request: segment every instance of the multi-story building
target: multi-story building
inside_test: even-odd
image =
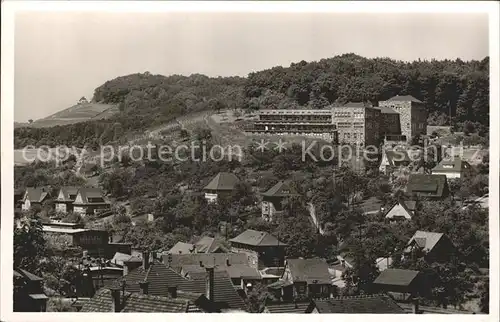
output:
[[[333,142],[337,142],[337,135],[336,126],[333,121],[332,112],[330,109],[284,109],[270,110],[259,110],[259,119],[255,121],[252,128],[247,129],[248,133],[279,135],[294,135],[318,137]]]
[[[403,137],[400,140],[406,139],[406,141],[410,141],[413,136],[420,135],[425,135],[427,132],[427,112],[423,102],[410,95],[404,96],[395,96],[386,101],[379,102],[379,106],[382,108],[389,108],[399,114],[400,133]],[[391,119],[395,116],[391,116],[392,112],[390,113],[383,113],[387,123],[387,118]],[[398,134],[396,133],[387,133],[390,134]],[[394,121],[389,121],[390,123]]]
[[[381,113],[379,109],[369,106],[364,103],[353,103],[351,102],[339,107],[333,107],[332,112],[335,125],[336,123],[338,134],[338,140],[340,144],[371,145],[378,145],[380,138],[380,123]]]
[[[379,107],[373,107],[370,103],[358,102],[351,102],[346,104],[325,109],[293,109],[259,110],[259,118],[247,132],[255,134],[286,135],[295,135],[319,137],[336,143],[366,146],[371,145],[379,145],[383,138],[387,141],[408,142],[416,135],[426,135],[427,114],[424,104],[412,96],[395,96],[386,101],[379,102]]]

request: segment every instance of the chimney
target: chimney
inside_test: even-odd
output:
[[[206,270],[207,273],[206,278],[206,296],[209,300],[213,302],[214,300],[214,268],[212,267],[207,267]]]
[[[123,268],[123,276],[129,275],[128,274],[128,272],[129,268],[127,263],[124,263]]]
[[[139,285],[141,290],[141,294],[145,295],[149,294],[148,293],[149,282],[145,281],[141,281],[143,282],[139,282]]]
[[[200,267],[204,267],[203,262],[201,261],[199,261]]]
[[[231,266],[229,258],[226,258],[226,266]]]
[[[412,302],[413,302],[412,309],[412,313],[415,314],[420,314],[419,307],[419,300],[418,298],[414,298]]]
[[[168,287],[168,292],[171,298],[177,298],[177,287],[175,286],[170,286],[172,287]]]
[[[148,270],[149,268],[150,263],[149,262],[149,254],[150,256],[149,252],[146,252],[146,251],[142,253],[142,262],[143,268],[144,270]]]
[[[116,288],[117,289],[111,289],[112,300],[113,304],[113,312],[120,312],[122,308],[121,298],[120,293],[120,289]]]

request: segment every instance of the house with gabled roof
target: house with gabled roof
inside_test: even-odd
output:
[[[406,150],[397,150],[399,149],[391,150],[385,150],[384,148],[382,155],[382,159],[379,167],[379,171],[385,174],[391,173],[394,169],[409,166],[412,160]]]
[[[278,282],[268,285],[269,289],[274,291],[277,297],[283,299],[283,301],[291,301],[304,298],[330,298],[332,291],[332,282],[328,267],[326,260],[318,258],[304,259],[287,259],[285,263],[285,269],[282,276]]]
[[[434,262],[448,262],[455,259],[458,254],[456,248],[450,239],[442,233],[423,231],[415,231],[415,233],[409,241],[404,251],[404,257],[411,256],[422,256],[427,261],[431,263]]]
[[[219,196],[224,195],[230,195],[234,191],[236,186],[239,182],[239,180],[235,174],[226,172],[219,172],[203,189],[205,195],[205,199],[209,202],[215,202]]]
[[[437,165],[432,170],[432,175],[445,175],[447,179],[454,179],[461,178],[467,175],[471,172],[471,166],[468,162],[464,161],[459,158],[453,158],[452,160],[448,159],[444,159]]]
[[[231,251],[226,247],[219,241],[212,237],[204,236],[195,243],[178,242],[168,251],[165,253],[175,254],[208,253],[228,253]]]
[[[57,197],[54,202],[56,211],[64,213],[67,213],[73,211],[73,202],[75,201],[79,188],[79,187],[68,186],[64,186],[59,189],[57,196]]]
[[[382,271],[374,281],[373,284],[377,290],[389,294],[394,299],[399,302],[409,302],[412,298],[417,296],[422,293],[424,285],[423,286],[424,281],[419,271],[412,270],[388,268]]]
[[[48,189],[43,187],[39,188],[27,187],[24,193],[24,195],[22,201],[22,210],[26,211],[30,210],[32,206],[36,205],[40,205],[51,197]]]
[[[262,214],[262,218],[267,221],[272,221],[274,216],[275,215],[280,213],[283,211],[282,202],[288,198],[297,194],[290,188],[289,183],[284,181],[279,181],[275,185],[265,192],[262,193],[262,200],[261,204]]]
[[[111,205],[109,201],[105,196],[104,192],[99,188],[80,188],[77,194],[73,203],[73,211],[82,215],[93,214],[100,210],[110,209]]]
[[[247,256],[243,253],[231,254],[199,254],[171,255],[171,262],[166,261],[166,265],[171,267],[185,277],[190,278],[203,278],[206,274],[206,267],[213,266],[216,271],[225,271],[229,276],[233,284],[234,288],[245,293],[262,280],[262,278],[258,270],[254,267],[249,266]],[[164,257],[164,262],[167,260]]]
[[[242,310],[246,310],[246,305],[233,285],[228,273],[224,270],[216,270],[213,266],[205,267],[205,273],[201,275],[196,273],[192,276],[183,276],[171,267],[167,267],[166,263],[162,263],[151,261],[148,253],[142,254],[142,265],[129,271],[127,270],[125,276],[116,280],[114,284],[115,287],[125,287],[125,291],[133,293],[139,293],[144,289],[140,286],[147,282],[148,294],[158,296],[172,297],[173,293],[187,292],[204,294],[208,300],[214,304],[215,309],[220,310],[227,309]]]
[[[241,252],[245,253],[249,259],[250,266],[260,269],[267,267],[276,267],[283,266],[284,262],[285,248],[287,245],[269,233],[248,229],[234,238],[230,239],[231,246],[231,250],[238,253]]]
[[[412,216],[415,214],[416,206],[416,201],[410,200],[406,201],[404,200],[400,200],[400,201],[392,206],[387,212],[385,216],[386,219],[393,220],[399,220],[404,219],[411,220]]]
[[[445,175],[438,175],[416,174],[410,174],[406,188],[406,194],[410,196],[422,197],[436,199],[441,199],[446,198],[449,194],[449,189],[447,179]]]

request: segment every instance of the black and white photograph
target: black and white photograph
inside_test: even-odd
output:
[[[142,3],[121,1],[96,3],[6,1],[2,3],[2,108],[1,321],[22,321],[88,319],[84,313],[246,313],[287,314],[284,318],[302,319],[302,314],[350,314],[344,320],[367,314],[438,314],[466,320],[498,321],[499,241],[498,32],[498,2],[333,2],[220,2]]]

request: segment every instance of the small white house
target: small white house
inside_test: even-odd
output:
[[[414,201],[400,201],[391,208],[390,208],[385,217],[386,218],[392,220],[404,219],[411,220],[411,219],[414,214],[416,206],[416,202]]]
[[[26,190],[23,197],[21,209],[25,211],[26,211],[30,210],[32,206],[36,205],[40,205],[45,201],[48,199],[49,195],[48,191],[44,188],[26,188]]]

